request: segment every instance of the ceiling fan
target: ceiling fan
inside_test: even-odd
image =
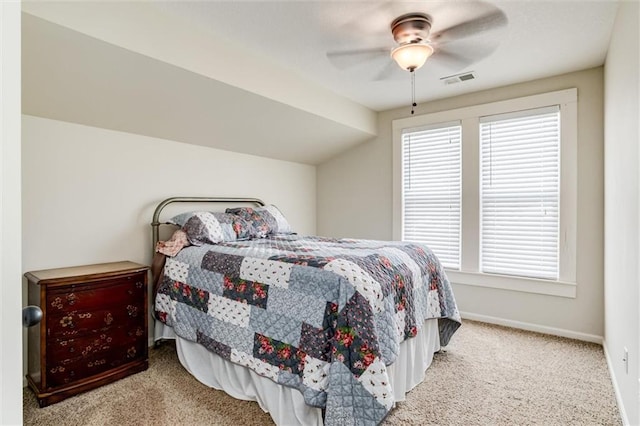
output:
[[[483,40],[481,36],[476,43],[468,43],[474,38],[485,32],[506,26],[508,20],[504,12],[492,5],[482,2],[476,4],[489,7],[474,16],[458,18],[457,22],[431,34],[434,19],[431,15],[421,12],[404,13],[391,21],[390,29],[397,46],[379,47],[332,51],[327,52],[328,59],[338,68],[345,68],[363,62],[386,56],[389,60],[385,67],[376,75],[375,80],[387,79],[395,68],[392,59],[403,69],[412,72],[418,69],[433,55],[431,61],[438,61],[448,69],[457,71],[489,55],[498,46],[495,40]],[[458,43],[464,39],[470,39],[465,43]]]

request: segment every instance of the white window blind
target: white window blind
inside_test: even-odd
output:
[[[430,247],[445,267],[460,270],[461,192],[461,125],[459,121],[420,129],[406,129],[402,135],[403,181],[403,240],[422,242]]]
[[[480,118],[481,182],[481,266],[482,272],[558,280],[559,253],[558,249],[559,229],[560,145],[560,114],[558,106]]]

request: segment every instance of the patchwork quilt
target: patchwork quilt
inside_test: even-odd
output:
[[[187,247],[165,262],[164,273],[155,298],[156,318],[173,328],[177,335],[200,344],[227,360],[247,367],[280,384],[298,389],[308,405],[326,408],[325,425],[378,424],[392,408],[394,402],[386,368],[396,360],[402,340],[416,336],[427,318],[439,318],[440,343],[445,346],[461,322],[450,284],[441,265],[428,247],[413,243],[276,235],[261,239]]]

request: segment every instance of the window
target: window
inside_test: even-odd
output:
[[[559,107],[554,107],[525,111],[518,113],[484,117],[480,118],[481,208],[481,272],[558,280],[559,188],[560,116]]]
[[[473,285],[569,297],[576,296],[577,112],[577,89],[568,89],[560,91],[393,120],[393,234],[395,239],[420,241],[428,245],[441,260],[453,284]]]
[[[427,243],[445,266],[458,270],[460,266],[461,175],[461,125],[457,122],[420,129],[409,129],[402,134],[403,156],[403,240]]]

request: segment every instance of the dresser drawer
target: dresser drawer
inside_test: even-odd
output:
[[[113,327],[106,327],[102,330],[98,332],[72,338],[53,338],[48,342],[47,353],[47,363],[56,363],[60,360],[73,358],[79,356],[87,356],[108,351],[117,346],[135,341],[145,335],[144,323],[140,321],[133,322],[125,326]]]
[[[110,326],[136,326],[144,324],[144,306],[140,306],[138,301],[130,301],[124,305],[90,311],[72,311],[65,313],[58,313],[47,318],[47,337],[60,338],[66,339],[67,338],[78,337],[89,334],[99,334],[105,332]]]
[[[51,289],[47,294],[46,302],[49,315],[56,315],[56,313],[62,313],[72,311],[90,311],[110,306],[120,306],[131,301],[139,300],[144,291],[146,274],[139,274],[127,277],[99,282],[91,284],[80,284],[68,286],[63,286]]]
[[[47,383],[53,387],[68,384],[80,378],[89,378],[95,375],[133,361],[140,358],[146,358],[146,343],[140,339],[132,339],[127,342],[122,342],[119,346],[113,347],[106,351],[100,351],[84,356],[79,356],[51,361],[47,363]]]

